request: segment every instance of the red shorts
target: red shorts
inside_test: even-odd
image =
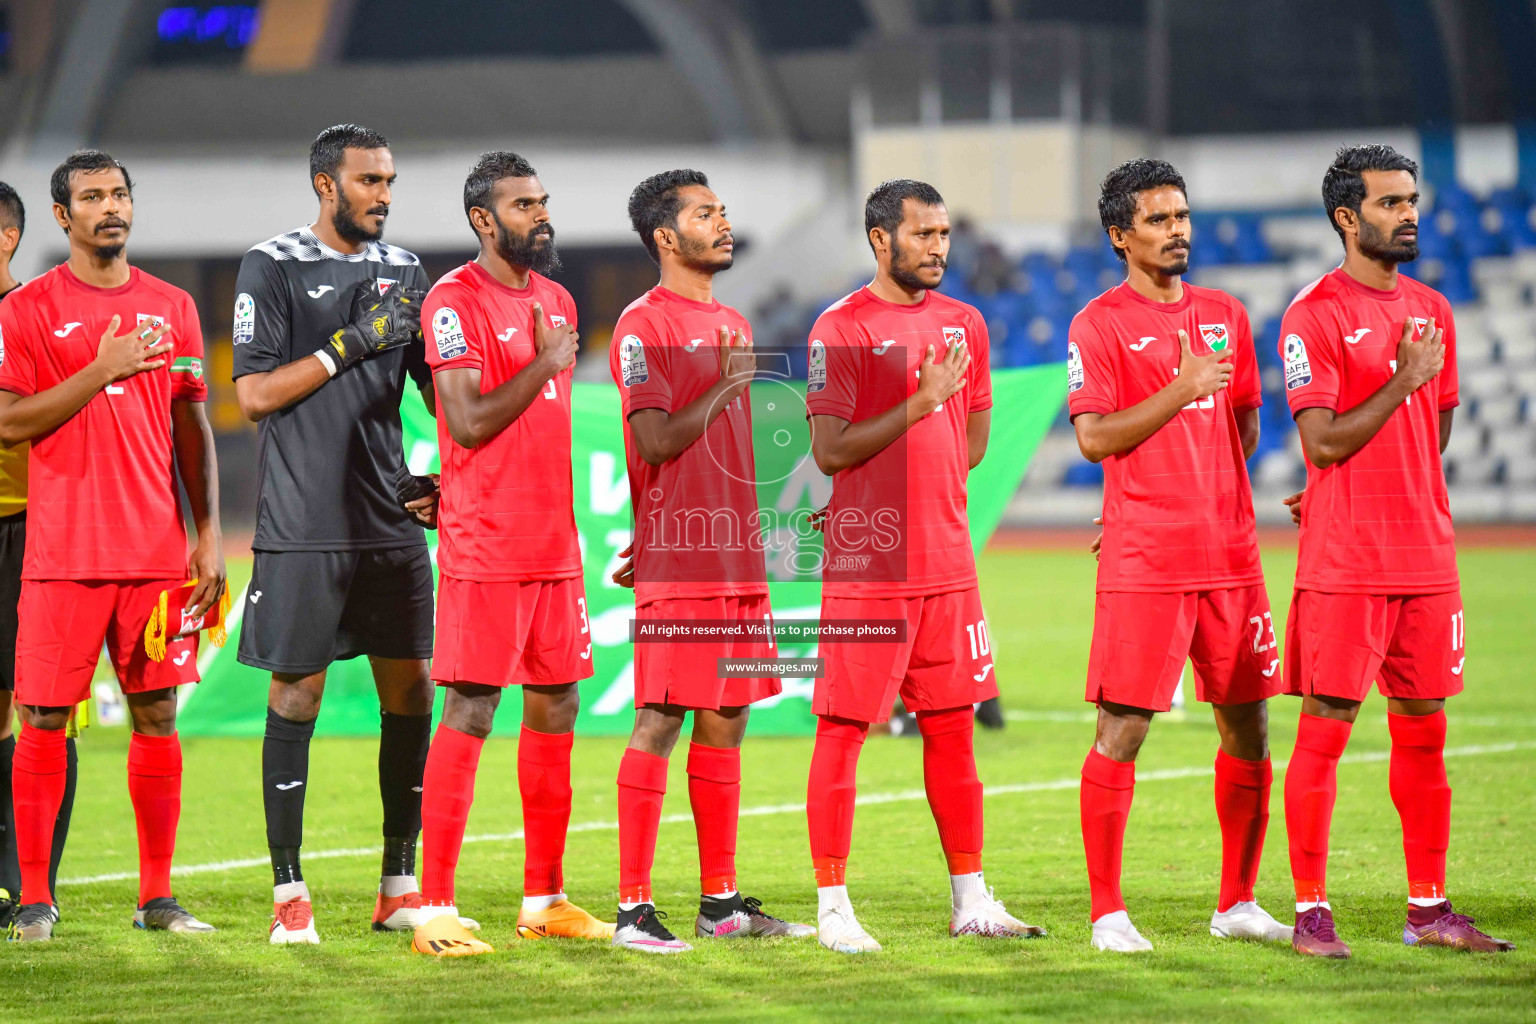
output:
[[[1197,700],[1219,705],[1251,703],[1285,692],[1278,646],[1264,584],[1208,591],[1162,593],[1098,592],[1085,698],[1092,703],[1107,702],[1156,711],[1168,711],[1187,659],[1193,663]]]
[[[952,709],[998,696],[991,645],[977,587],[935,595],[876,599],[823,596],[821,620],[907,620],[906,638],[901,642],[822,642],[820,652],[825,661],[825,676],[816,680],[813,704],[814,714],[870,723],[887,721],[898,693],[907,711]]]
[[[461,683],[505,687],[511,685],[565,685],[593,675],[591,634],[587,615],[583,581],[579,578],[551,580],[481,582],[458,579],[444,575],[440,578],[431,676],[438,685]]]
[[[1440,699],[1462,692],[1465,655],[1465,621],[1460,590],[1436,594],[1399,596],[1339,594],[1309,591],[1294,591],[1287,628],[1286,675],[1287,692],[1298,695],[1324,695],[1359,701],[1367,697],[1373,679],[1384,696],[1402,699]]]
[[[19,600],[15,700],[32,706],[59,707],[77,704],[90,696],[92,680],[104,643],[124,693],[149,692],[198,681],[197,658],[198,634],[167,641],[167,657],[159,663],[148,658],[143,641],[145,626],[163,591],[183,585],[185,579],[157,581],[128,581],[24,580]]]
[[[698,709],[746,706],[780,693],[783,685],[778,677],[719,678],[717,661],[721,658],[777,658],[777,647],[773,642],[725,640],[703,643],[641,642],[635,644],[634,676],[635,706],[667,705]],[[770,600],[765,594],[735,597],[693,598],[658,600],[637,609],[636,619],[709,619],[772,622]]]

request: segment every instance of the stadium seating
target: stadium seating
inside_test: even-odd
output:
[[[1462,188],[1427,189],[1421,217],[1420,259],[1402,269],[1443,292],[1455,308],[1461,400],[1456,427],[1444,458],[1455,512],[1462,520],[1510,518],[1536,505],[1536,200],[1511,187],[1478,198]],[[1196,214],[1190,280],[1236,294],[1249,310],[1265,394],[1260,444],[1249,464],[1256,491],[1268,495],[1292,492],[1305,480],[1304,461],[1286,402],[1278,346],[1281,314],[1299,289],[1339,264],[1339,241],[1315,208],[1267,212],[1241,211]],[[1123,268],[1102,236],[1059,252],[1032,251],[1005,257],[1000,246],[963,222],[957,226],[944,292],[978,307],[989,323],[994,366],[1026,366],[1063,361],[1071,319],[1091,298],[1123,279]],[[1102,487],[1102,468],[1086,463],[1061,434],[1071,432],[1064,410],[1053,437],[1037,452],[1025,489]],[[806,328],[832,296],[799,309]],[[1282,518],[1281,506],[1266,502],[1269,519]],[[1078,504],[1044,503],[1041,508],[1078,510]],[[772,308],[782,317],[782,296]],[[803,336],[785,329],[783,339]]]
[[[1466,497],[1460,516],[1499,518],[1528,503],[1536,492],[1536,201],[1515,189],[1502,189],[1479,199],[1460,187],[1437,190],[1423,208],[1420,260],[1403,269],[1443,292],[1455,307],[1462,404],[1445,461],[1454,499]],[[1280,316],[1298,289],[1338,263],[1338,242],[1316,209],[1260,213],[1241,211],[1196,215],[1191,280],[1237,294],[1250,311],[1266,398],[1260,444],[1250,464],[1257,490],[1269,492],[1294,489],[1304,480],[1304,464],[1285,401],[1278,347]],[[944,291],[979,307],[990,323],[995,365],[1016,366],[1063,360],[1070,317],[1094,295],[1122,279],[1122,269],[1106,242],[1098,241],[1059,253],[1029,252],[1016,259],[1016,273],[979,282],[961,266],[945,282]],[[1029,481],[1035,486],[1096,487],[1102,484],[1102,470],[1084,462],[1067,446],[1045,446]]]

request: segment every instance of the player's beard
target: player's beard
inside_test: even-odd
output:
[[[123,253],[126,244],[125,240],[95,246],[94,255],[97,261],[104,263],[114,260]],[[111,226],[123,227],[125,234],[129,227],[129,223],[117,217],[110,217],[105,219],[93,229],[93,234],[101,232],[104,227]]]
[[[1398,233],[1407,226],[1396,228],[1391,236],[1379,230],[1367,220],[1361,218],[1358,239],[1358,245],[1362,255],[1381,262],[1394,264],[1415,261],[1420,254],[1416,241],[1403,241],[1398,238]]]
[[[679,233],[679,253],[686,267],[697,272],[713,274],[732,268],[734,256],[733,252],[725,253],[722,261],[716,251],[725,240],[719,239],[712,243],[701,242]],[[709,258],[713,253],[714,259]]]
[[[1175,262],[1160,268],[1161,272],[1168,276],[1180,276],[1188,272],[1190,250],[1188,245],[1166,247],[1163,254],[1172,256]]]
[[[890,276],[900,286],[910,291],[931,290],[938,287],[943,277],[931,284],[919,277],[917,271],[925,266],[937,266],[942,270],[947,267],[947,260],[942,257],[936,257],[931,261],[916,260],[909,266],[906,252],[893,236],[891,240],[891,257]]]
[[[495,246],[498,256],[512,266],[522,267],[544,275],[552,274],[562,267],[556,248],[554,229],[548,224],[538,226],[526,235],[516,236],[493,212],[492,216],[497,226]]]
[[[377,241],[383,237],[384,225],[382,220],[377,230],[370,230],[362,226],[356,218],[357,209],[348,197],[344,190],[338,190],[337,205],[333,218],[333,227],[338,237],[351,244],[360,244]],[[387,207],[375,207],[366,212],[370,214],[381,214],[387,218]]]

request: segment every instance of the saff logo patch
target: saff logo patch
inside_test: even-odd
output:
[[[1200,324],[1199,329],[1204,340],[1211,350],[1218,353],[1226,350],[1229,343],[1229,332],[1226,324],[1222,323],[1215,324]]]
[[[548,319],[551,327],[558,327],[565,326],[567,322],[567,318],[561,315],[553,314],[548,314]]]
[[[809,351],[807,382],[807,392],[818,392],[825,389],[827,382],[827,359],[825,347],[822,341],[813,339]]]
[[[947,326],[942,329],[943,338],[947,346],[952,347],[963,346],[966,342],[966,331],[964,327],[956,326]]]
[[[637,335],[627,335],[621,340],[619,356],[622,381],[625,388],[648,381],[648,368],[643,343]]]
[[[1085,386],[1085,373],[1084,366],[1079,349],[1075,342],[1069,342],[1067,360],[1069,392],[1075,392]]]
[[[1310,383],[1313,379],[1305,343],[1299,335],[1293,333],[1286,336],[1283,349],[1286,385],[1287,390],[1293,390]]]
[[[459,315],[450,307],[443,307],[434,315],[432,323],[433,336],[441,359],[448,360],[462,356],[468,352],[467,341],[461,327]]]
[[[254,337],[255,302],[249,293],[239,293],[235,301],[233,331],[233,345],[250,343]]]

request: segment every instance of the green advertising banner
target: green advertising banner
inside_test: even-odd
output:
[[[574,494],[593,644],[594,676],[580,684],[582,705],[577,729],[587,735],[627,735],[632,727],[633,653],[628,634],[633,613],[633,593],[610,582],[632,530],[618,391],[611,383],[575,383],[572,388]],[[998,524],[1041,439],[1057,415],[1065,395],[1061,365],[994,371],[992,428],[987,457],[969,477],[969,515],[974,549],[979,552]],[[832,485],[810,459],[803,382],[760,379],[751,389],[760,505],[773,512],[772,521],[786,524],[827,503]],[[178,718],[184,735],[259,736],[264,730],[268,673],[238,664],[235,658],[245,593],[234,601],[228,645],[204,651],[202,683],[191,691]],[[772,602],[776,619],[813,619],[819,617],[820,581],[795,574],[794,567],[816,562],[796,555],[819,551],[820,534],[801,536],[786,525],[775,528],[766,545]],[[318,734],[372,736],[378,732],[378,704],[366,658],[335,663],[329,671]],[[810,708],[813,679],[785,679],[782,694],[753,707],[753,730],[759,734],[809,734],[815,730]],[[435,422],[413,392],[402,410],[407,461],[415,473],[438,471]],[[500,707],[497,733],[514,736],[520,716],[520,691],[512,686]],[[816,646],[779,642],[781,657],[811,657]]]

